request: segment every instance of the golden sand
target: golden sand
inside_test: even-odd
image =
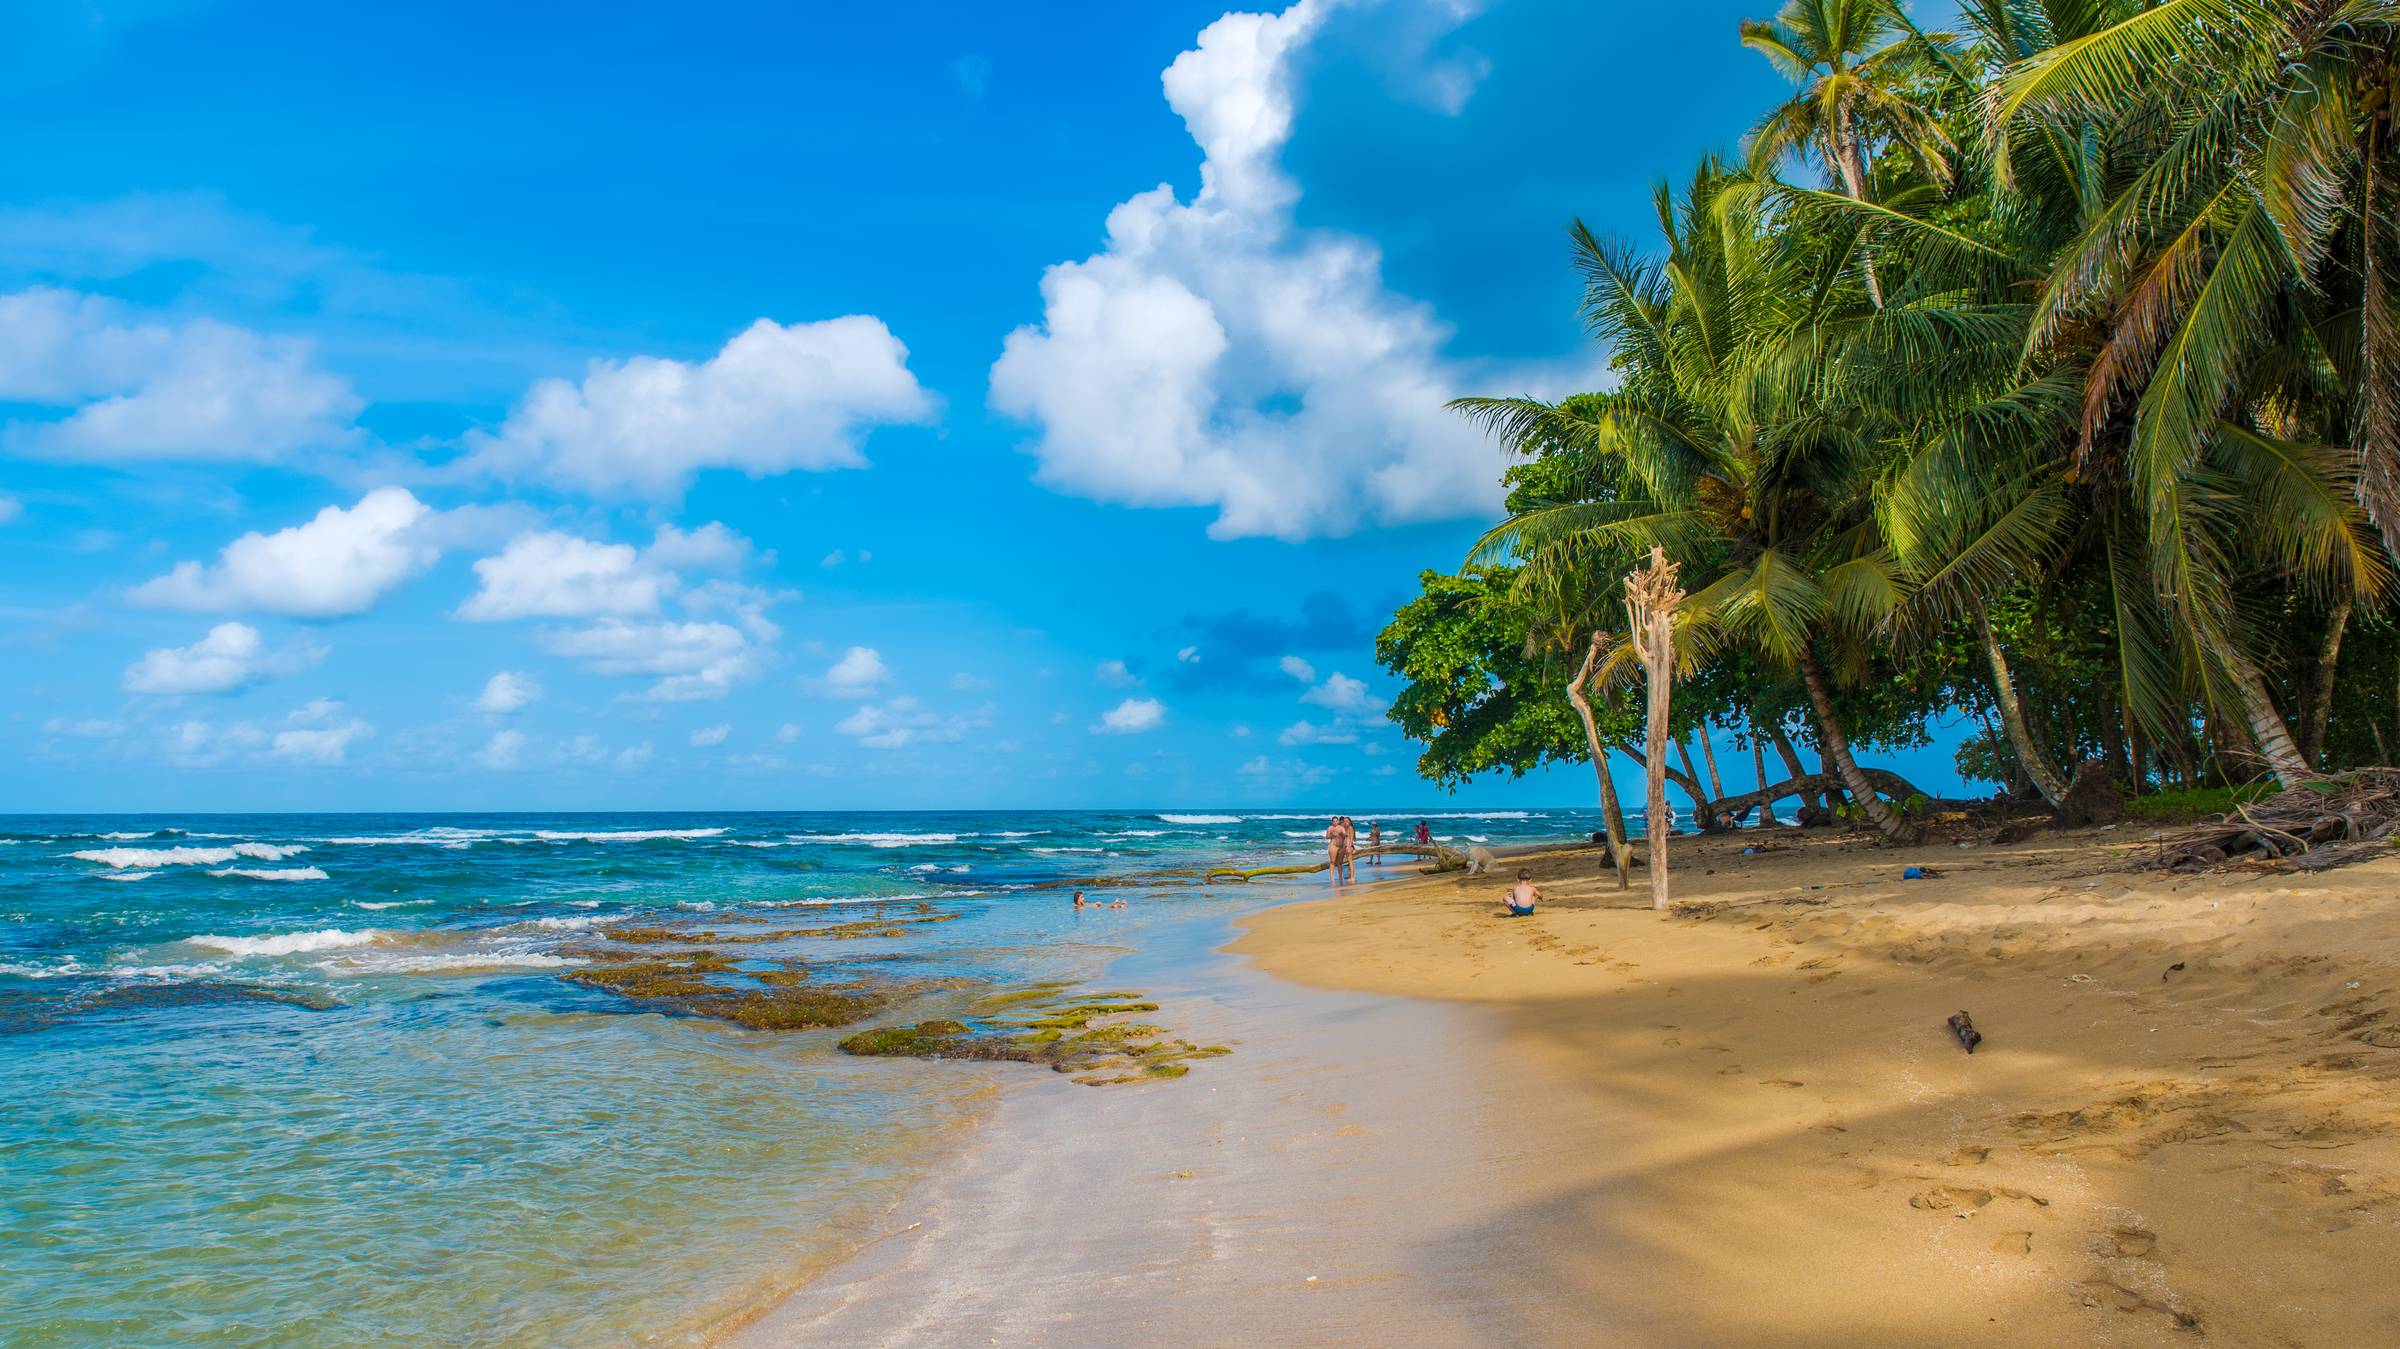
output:
[[[1530,919],[1499,918],[1500,881],[1451,875],[1413,879],[1256,915],[1236,948],[1274,974],[1317,985],[1475,1002],[1499,1010],[1514,1150],[1515,1287],[1562,1292],[1616,1343],[1644,1345],[2077,1344],[2400,1345],[2400,858],[2320,873],[2161,874],[2138,866],[2149,836],[2132,825],[2005,846],[1882,848],[1856,836],[1796,830],[1677,842],[1675,911],[1651,912],[1643,889],[1618,892],[1596,849],[1541,854],[1529,862],[1549,898]],[[1970,1057],[1943,1025],[1959,1009],[1989,1038]]]

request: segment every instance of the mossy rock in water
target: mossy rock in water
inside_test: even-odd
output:
[[[697,950],[680,959],[654,959],[594,965],[562,976],[569,982],[689,1014],[708,1017],[759,1030],[796,1030],[846,1025],[864,1018],[885,1004],[887,997],[871,989],[802,987],[807,972],[793,965],[755,973],[743,972],[735,961],[716,951]],[[713,978],[712,974],[751,978],[759,987],[738,987]],[[583,952],[584,958],[605,957],[606,952]]]
[[[933,1020],[914,1026],[882,1027],[856,1034],[840,1042],[838,1047],[845,1053],[862,1056],[899,1057],[939,1057],[960,1037],[970,1034],[970,1028],[955,1020]]]
[[[600,935],[610,941],[625,944],[669,944],[690,941],[696,935],[686,930],[661,927],[612,926],[600,928]]]
[[[987,996],[976,1001],[973,1010],[981,1015],[1029,1003],[1051,1000],[1065,992],[1072,985],[1061,982],[1044,982],[1005,992]]]
[[[1189,1071],[1184,1061],[1229,1053],[1221,1046],[1199,1047],[1186,1040],[1168,1039],[1162,1026],[1131,1021],[1093,1022],[1158,1010],[1159,1005],[1132,991],[1069,997],[1064,984],[1045,984],[981,998],[975,1005],[979,1013],[1020,1007],[1030,1016],[982,1033],[957,1020],[928,1021],[915,1026],[883,1027],[853,1035],[839,1044],[844,1052],[868,1056],[1014,1061],[1045,1065],[1063,1074],[1084,1074],[1074,1080],[1093,1085],[1177,1078]]]
[[[1160,1006],[1156,1002],[1139,1001],[1135,1002],[1098,1002],[1077,1004],[1039,1017],[1026,1023],[1027,1028],[1035,1030],[1053,1029],[1068,1030],[1082,1030],[1092,1020],[1100,1017],[1158,1011]]]
[[[751,1029],[784,1030],[843,1026],[864,1018],[882,1005],[883,1000],[875,995],[818,989],[785,988],[733,997],[693,1001],[691,1008],[701,1014],[717,1017]]]

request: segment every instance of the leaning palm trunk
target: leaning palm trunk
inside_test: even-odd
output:
[[[1788,735],[1780,723],[1772,723],[1769,728],[1770,737],[1776,748],[1780,759],[1785,766],[1787,778],[1801,778],[1807,773]],[[1803,790],[1798,797],[1804,807],[1812,811],[1822,810],[1822,797],[1813,790]]]
[[[2039,747],[2029,731],[2005,653],[1998,642],[1983,601],[1978,597],[1972,602],[1977,628],[1991,669],[1996,699],[2008,741],[2028,780],[2047,803],[2055,807],[2065,795],[2066,782]]]
[[[2353,605],[2351,598],[2345,594],[2336,600],[2327,617],[2312,688],[2305,712],[2298,746],[2303,759],[2312,766],[2322,766],[2324,746],[2335,689],[2340,650]]]
[[[1585,657],[1566,687],[1566,695],[1582,723],[1598,782],[1598,790],[1603,811],[1609,855],[1616,871],[1620,890],[1628,889],[1631,849],[1627,837],[1624,817],[1609,768],[1607,748],[1599,734],[1592,708],[1584,691],[1606,646],[1605,634],[1596,631],[1591,634]]]
[[[1721,799],[1726,795],[1708,726],[1704,720],[1699,729],[1699,738],[1706,766],[1712,801]]]
[[[2290,787],[2319,778],[2295,742],[2281,713],[2276,708],[2262,673],[2240,653],[2228,651],[2223,656],[2242,703],[2242,710],[2253,746],[2281,786]]]
[[[1762,790],[1768,786],[1764,756],[1764,747],[1760,735],[1756,716],[1754,710],[1750,715],[1750,738],[1752,746],[1757,786]],[[1757,827],[1765,827],[1774,821],[1771,800],[1762,800],[1758,806]]]
[[[1812,650],[1803,645],[1799,658],[1800,670],[1817,720],[1823,756],[1870,822],[1889,839],[1912,841],[1916,831],[1890,804],[1881,799],[1852,756],[1833,709],[1828,681]]]
[[[1646,835],[1649,841],[1647,865],[1654,909],[1665,909],[1669,901],[1668,838],[1673,828],[1665,797],[1665,769],[1673,660],[1672,613],[1685,594],[1675,583],[1679,568],[1654,546],[1648,566],[1627,576],[1626,592],[1637,653],[1647,673],[1646,778]]]

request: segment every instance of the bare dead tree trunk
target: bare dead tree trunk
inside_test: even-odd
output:
[[[1699,729],[1699,739],[1707,768],[1711,800],[1723,799],[1725,793],[1708,725],[1704,720]]]
[[[2027,779],[2046,802],[2055,807],[2066,792],[2066,781],[2045,755],[2029,731],[2006,656],[1998,642],[1982,599],[1973,600],[1973,612],[1992,676],[1998,708],[2013,751]]]
[[[1626,577],[1626,594],[1637,653],[1647,673],[1646,800],[1646,832],[1649,839],[1648,870],[1654,909],[1665,910],[1669,902],[1668,837],[1673,830],[1665,799],[1665,764],[1673,664],[1672,615],[1685,593],[1675,584],[1679,568],[1654,546],[1647,566]]]
[[[2336,600],[2328,614],[2301,729],[2299,748],[2304,759],[2312,766],[2322,767],[2324,746],[2335,689],[2339,655],[2353,602],[2347,594]]]
[[[1585,655],[1575,674],[1567,684],[1566,694],[1583,725],[1597,778],[1610,858],[1616,871],[1620,890],[1628,889],[1631,849],[1627,837],[1624,817],[1608,766],[1607,747],[1601,740],[1592,708],[1584,691],[1606,646],[1606,635],[1596,630],[1591,635]]]

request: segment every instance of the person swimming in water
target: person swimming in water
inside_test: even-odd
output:
[[[1532,882],[1531,868],[1519,868],[1516,882],[1504,897],[1505,916],[1514,917],[1530,916],[1534,911],[1535,905],[1542,897],[1541,891]]]

